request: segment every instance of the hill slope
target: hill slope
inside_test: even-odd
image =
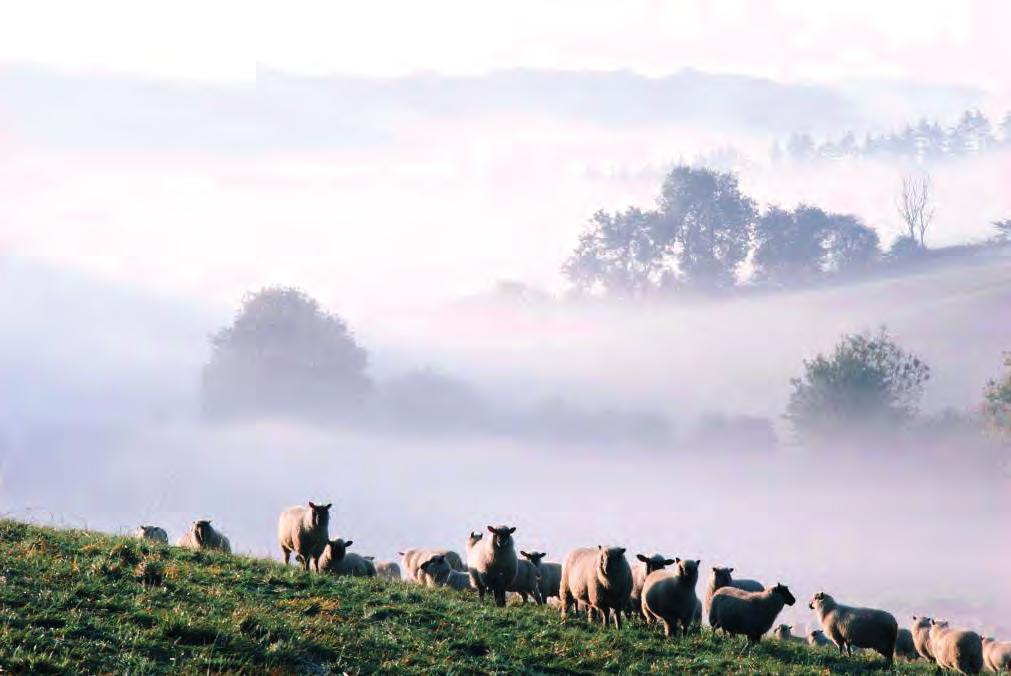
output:
[[[541,606],[495,608],[465,595],[376,580],[332,579],[267,561],[192,552],[88,532],[56,530],[0,520],[0,667],[9,671],[132,672],[241,670],[308,673],[390,671],[476,672],[597,672],[792,673],[857,672],[873,666],[868,658],[841,659],[831,652],[766,642],[746,660],[735,657],[743,642],[717,639],[707,631],[687,640],[667,641],[660,632],[639,625],[618,632],[588,626],[581,618],[562,624],[555,611]],[[899,673],[929,673],[925,667],[902,665]]]

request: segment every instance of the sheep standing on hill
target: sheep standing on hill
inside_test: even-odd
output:
[[[453,570],[449,563],[443,554],[432,558],[422,564],[422,569],[433,583],[431,586],[446,586],[459,591],[472,590],[470,574]]]
[[[929,632],[930,644],[930,652],[938,666],[942,669],[949,669],[962,674],[977,674],[981,672],[984,666],[982,640],[978,633],[972,631],[951,629],[948,622],[932,620]]]
[[[156,542],[168,545],[168,536],[165,530],[161,527],[149,525],[140,525],[135,532],[135,537],[145,540]]]
[[[674,571],[657,570],[650,573],[645,580],[641,597],[641,608],[648,621],[658,619],[663,623],[665,635],[670,637],[674,635],[680,623],[683,635],[687,635],[697,608],[698,600],[695,589],[698,581],[698,560],[684,560],[676,558]]]
[[[982,640],[982,646],[984,665],[987,670],[997,673],[1007,672],[1011,673],[1011,642],[1001,642],[989,637],[984,637]]]
[[[748,650],[761,641],[761,637],[771,628],[784,605],[793,605],[796,600],[786,585],[777,584],[760,592],[749,592],[733,587],[722,587],[716,590],[711,600],[708,617],[710,625],[714,630],[720,629],[731,635],[745,635],[748,640],[742,651]]]
[[[918,654],[928,661],[933,662],[934,658],[930,651],[930,640],[929,635],[930,627],[933,621],[930,617],[924,617],[912,616],[911,634],[913,638],[914,646]]]
[[[560,586],[561,617],[565,618],[573,604],[582,603],[587,610],[587,619],[592,622],[594,611],[599,613],[605,626],[609,623],[610,614],[613,610],[616,628],[621,629],[621,614],[627,605],[632,586],[632,573],[624,554],[625,548],[599,546],[595,548],[581,548],[573,550],[567,555],[562,567]]]
[[[825,636],[823,630],[813,630],[807,634],[807,644],[813,647],[835,647],[834,643]]]
[[[486,591],[492,591],[497,606],[501,607],[505,605],[507,587],[513,582],[517,573],[518,561],[512,535],[515,531],[516,527],[502,526],[495,527],[488,525],[487,529],[491,537],[476,542],[468,552],[468,568],[472,584],[478,591],[479,597],[483,600]]]
[[[411,548],[399,553],[402,558],[402,564],[409,580],[417,582],[427,586],[431,586],[431,581],[425,572],[421,570],[421,565],[435,556],[443,555],[454,570],[464,571],[466,570],[458,553],[449,549],[427,548]]]
[[[376,577],[376,572],[375,566],[363,556],[347,551],[349,547],[353,544],[353,540],[336,539],[328,542],[318,562],[319,570],[338,576],[367,577]]]
[[[520,554],[537,568],[538,582],[538,589],[543,602],[547,603],[550,597],[558,598],[562,564],[550,562],[543,562],[546,552],[529,552],[521,551]]]
[[[915,661],[919,656],[917,652],[912,634],[909,629],[899,628],[897,634],[894,656],[897,658],[907,661]]]
[[[398,580],[401,579],[401,568],[396,562],[386,561],[375,561],[373,557],[365,557],[372,561],[375,568],[377,577],[388,579]]]
[[[507,591],[519,594],[522,598],[522,602],[526,605],[528,596],[531,596],[538,605],[544,604],[544,600],[539,591],[539,576],[537,567],[526,558],[517,560],[517,569],[516,574],[512,582],[507,587]]]
[[[852,655],[852,647],[873,649],[884,657],[888,666],[893,664],[898,627],[895,618],[886,611],[868,608],[853,607],[840,604],[831,596],[819,591],[810,601],[809,607],[817,613],[824,633],[835,643],[841,653],[845,650],[847,655]]]
[[[805,639],[801,637],[792,634],[792,625],[780,624],[772,630],[771,637],[779,641],[798,643],[806,643]]]
[[[181,536],[178,542],[178,547],[197,550],[217,550],[227,553],[231,553],[230,541],[226,536],[220,533],[213,528],[210,520],[198,520],[193,523],[188,531]]]
[[[756,592],[761,592],[765,588],[761,583],[750,579],[742,579],[736,580],[732,577],[733,567],[712,567],[702,603],[702,614],[708,619],[712,597],[718,589],[725,587],[734,587],[745,591]]]
[[[648,622],[650,618],[643,614],[641,600],[643,586],[648,575],[657,570],[661,570],[677,562],[673,559],[668,559],[663,555],[656,553],[648,557],[640,553],[635,556],[640,562],[632,567],[632,588],[625,612],[627,619],[631,619],[633,615],[638,615]]]
[[[285,565],[289,563],[291,552],[295,553],[304,570],[308,571],[311,563],[319,573],[319,559],[327,545],[329,538],[328,528],[331,504],[318,505],[309,500],[308,506],[299,505],[288,508],[281,513],[278,523],[278,540],[283,553]]]

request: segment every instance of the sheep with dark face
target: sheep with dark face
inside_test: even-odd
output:
[[[792,634],[792,625],[780,624],[772,630],[771,637],[777,640],[795,643],[806,643],[804,638]]]
[[[641,601],[643,586],[648,575],[657,570],[661,570],[676,563],[675,559],[670,559],[661,554],[656,553],[648,557],[641,553],[635,556],[640,562],[632,567],[632,577],[633,583],[629,601],[626,607],[626,618],[630,619],[636,614],[648,622],[647,616],[643,614]]]
[[[328,542],[319,560],[319,570],[337,576],[364,577],[376,577],[376,568],[371,561],[360,555],[347,551],[353,545],[353,540],[336,539]]]
[[[835,643],[841,654],[845,649],[846,655],[852,655],[852,647],[874,649],[885,658],[886,665],[890,667],[893,663],[898,630],[897,622],[891,614],[882,610],[849,606],[838,603],[833,597],[822,592],[817,592],[809,603],[809,608],[817,613],[824,633]]]
[[[660,569],[652,572],[646,578],[642,592],[641,602],[642,612],[649,620],[661,620],[666,636],[673,636],[680,626],[682,635],[687,635],[698,607],[698,599],[695,591],[698,580],[698,568],[700,561],[676,558],[674,571]]]
[[[398,563],[390,561],[375,561],[373,557],[365,557],[366,559],[371,560],[375,568],[377,577],[394,580],[401,580],[401,569]]]
[[[187,532],[183,534],[178,542],[178,546],[189,549],[200,550],[216,550],[231,554],[230,540],[212,527],[210,520],[196,520]]]
[[[955,671],[961,674],[978,674],[983,670],[984,664],[982,639],[976,632],[965,630],[952,629],[947,621],[932,620],[929,632],[930,652],[936,663],[941,669]]]
[[[407,579],[428,586],[434,586],[427,573],[421,570],[421,565],[435,556],[443,555],[454,570],[465,571],[466,569],[462,562],[460,555],[456,552],[448,549],[430,548],[411,548],[399,553],[402,558],[403,569],[406,571]]]
[[[421,568],[433,582],[433,586],[441,587],[446,586],[459,591],[472,590],[470,574],[453,570],[444,554],[434,557],[423,563]]]
[[[580,604],[586,609],[588,620],[592,622],[594,613],[598,614],[606,626],[613,611],[616,628],[621,629],[621,615],[627,605],[632,586],[632,573],[624,554],[626,548],[597,546],[597,548],[581,548],[570,551],[563,563],[560,584],[560,602],[562,619],[566,617],[573,605]]]
[[[933,662],[934,658],[930,651],[930,639],[929,635],[930,627],[933,621],[931,617],[913,616],[910,630],[913,638],[914,646],[918,654],[928,661]]]
[[[764,590],[764,586],[755,580],[747,579],[734,579],[732,575],[734,567],[717,567],[713,566],[711,571],[703,598],[702,611],[703,616],[708,618],[712,598],[716,591],[723,587],[735,587],[742,590],[755,592]]]
[[[539,588],[540,581],[538,569],[534,564],[525,558],[517,560],[517,571],[512,583],[507,586],[507,591],[520,595],[523,603],[527,603],[528,597],[532,597],[535,602],[539,605],[545,603],[540,593]]]
[[[733,587],[724,587],[717,589],[712,598],[709,613],[709,623],[714,630],[719,629],[730,635],[745,635],[748,640],[742,652],[750,649],[761,641],[762,636],[771,628],[784,605],[793,605],[796,600],[786,585],[777,584],[760,592],[749,592]]]
[[[497,606],[505,606],[507,588],[511,585],[517,574],[518,562],[512,534],[516,531],[516,527],[502,526],[495,527],[488,525],[487,530],[491,537],[479,539],[468,551],[468,568],[472,584],[478,591],[481,600],[489,590],[493,595]]]
[[[155,542],[168,545],[168,536],[165,530],[161,527],[150,525],[140,525],[137,529],[134,534],[136,538]]]
[[[807,644],[813,647],[830,647],[834,648],[835,644],[825,636],[823,630],[811,630],[807,636]]]
[[[308,506],[299,505],[288,508],[281,513],[278,523],[278,538],[286,566],[289,562],[291,553],[295,553],[296,557],[301,563],[304,570],[309,570],[311,565],[319,572],[319,559],[330,540],[328,529],[331,503],[323,505],[309,501]]]
[[[526,552],[521,550],[520,554],[532,564],[536,569],[538,577],[538,590],[543,602],[547,603],[550,597],[558,598],[562,566],[558,563],[542,561],[547,554],[543,552]]]
[[[917,660],[919,656],[916,649],[912,633],[909,629],[899,628],[897,635],[894,655],[897,659],[901,659],[907,661],[913,661]]]

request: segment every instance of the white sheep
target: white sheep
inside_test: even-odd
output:
[[[435,556],[444,555],[453,569],[462,571],[466,570],[458,553],[449,549],[427,548],[412,548],[398,553],[402,558],[401,562],[409,580],[420,583],[427,586],[431,586],[431,582],[426,573],[421,570],[421,564]]]
[[[975,631],[951,629],[948,622],[933,620],[929,629],[930,644],[930,652],[938,666],[942,669],[949,669],[962,674],[979,674],[984,667],[983,656],[982,639]]]
[[[873,649],[884,657],[888,668],[893,664],[898,627],[895,617],[886,611],[869,608],[855,607],[839,604],[832,596],[818,591],[809,602],[809,608],[817,613],[824,633],[835,643],[841,654],[845,649],[846,655],[852,655],[852,647]]]
[[[560,582],[560,595],[561,615],[563,620],[574,604],[582,603],[586,609],[588,620],[592,621],[595,612],[600,614],[603,625],[608,625],[611,612],[613,612],[616,628],[621,629],[621,615],[627,605],[632,586],[632,576],[630,567],[624,555],[625,548],[599,546],[595,548],[580,548],[570,551],[563,563]]]
[[[551,562],[543,562],[546,552],[527,552],[521,550],[520,554],[529,561],[536,567],[539,580],[538,587],[539,592],[543,601],[547,603],[549,598],[558,598],[562,564]]]
[[[996,673],[1011,672],[1011,642],[1004,642],[998,641],[990,637],[983,637],[981,642],[983,654],[984,665],[988,670]]]
[[[640,563],[631,566],[633,584],[626,610],[626,617],[630,620],[633,615],[637,615],[649,621],[642,611],[641,598],[643,587],[647,576],[655,570],[661,570],[675,563],[675,559],[668,559],[664,555],[656,553],[648,557],[639,552],[636,556]]]
[[[478,591],[480,599],[484,598],[486,591],[490,591],[494,597],[496,605],[501,607],[505,605],[507,587],[512,583],[517,573],[518,562],[512,534],[516,531],[516,527],[502,526],[495,527],[488,525],[487,529],[492,537],[478,540],[469,550],[467,565],[472,584]]]
[[[734,567],[712,567],[706,589],[704,593],[702,607],[702,614],[708,618],[711,601],[717,589],[724,587],[734,587],[745,591],[758,592],[764,590],[764,586],[756,580],[748,579],[734,579],[732,575]]]
[[[772,630],[771,637],[777,640],[795,643],[806,643],[804,638],[792,634],[792,625],[780,624]]]
[[[930,639],[929,634],[931,625],[933,621],[931,617],[913,616],[912,619],[911,632],[916,650],[919,655],[928,661],[933,662],[934,658],[930,651]]]
[[[671,571],[661,569],[651,572],[645,580],[641,597],[641,608],[648,621],[659,620],[663,623],[665,636],[673,636],[680,624],[682,635],[687,635],[698,606],[698,599],[695,591],[698,580],[698,560],[685,560],[675,558],[675,568]]]
[[[807,636],[807,644],[813,647],[835,647],[835,644],[825,636],[823,630],[811,630]]]
[[[524,604],[527,603],[528,596],[532,597],[539,606],[544,603],[543,598],[540,594],[539,589],[539,576],[538,569],[531,561],[524,559],[517,559],[517,569],[513,580],[507,587],[508,592],[519,594]]]
[[[300,505],[290,507],[280,514],[278,522],[278,539],[287,566],[292,552],[296,553],[296,559],[300,561],[304,570],[309,570],[311,565],[319,572],[319,559],[330,540],[328,529],[331,504],[319,505],[309,500],[308,506]]]
[[[227,553],[231,553],[230,541],[226,536],[220,533],[213,528],[210,520],[197,520],[191,525],[190,529],[181,536],[178,542],[178,547],[197,550],[219,550]]]
[[[472,590],[470,574],[453,570],[445,556],[439,555],[432,558],[422,564],[422,569],[433,582],[432,586],[446,586],[459,591]]]
[[[390,561],[375,561],[374,557],[364,557],[372,562],[375,568],[377,577],[395,580],[401,579],[401,569],[398,563]]]
[[[139,525],[135,532],[135,537],[146,540],[168,545],[168,536],[165,530],[161,527],[150,525]]]
[[[763,635],[771,628],[784,605],[793,605],[796,600],[786,585],[777,584],[760,592],[749,592],[733,587],[722,587],[716,590],[711,600],[708,618],[710,625],[714,630],[720,629],[731,635],[746,635],[747,642],[742,651],[749,650],[759,643]]]
[[[360,555],[346,551],[353,544],[353,540],[336,539],[328,542],[318,562],[319,570],[338,576],[365,577],[376,577],[376,568],[371,561]]]

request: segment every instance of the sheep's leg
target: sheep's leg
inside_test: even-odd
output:
[[[286,566],[289,565],[291,550],[283,546],[281,546],[284,558],[285,564]]]
[[[672,637],[674,632],[672,625],[668,620],[661,618],[663,625],[664,629],[664,633],[666,637]]]
[[[499,588],[494,590],[493,589],[496,606],[500,607],[504,607],[506,603],[505,593],[504,589]]]
[[[622,619],[620,611],[615,610],[614,615],[615,625],[617,630],[621,630],[622,624]]]
[[[527,593],[525,592],[519,592],[520,595],[522,600],[522,605],[526,605],[528,600]]]
[[[605,606],[600,609],[602,620],[601,625],[606,628],[610,622],[610,606]]]
[[[846,653],[848,657],[852,657],[852,648],[850,643],[849,642],[845,642],[844,644],[846,649]]]
[[[308,556],[303,556],[301,559],[302,566],[304,571],[308,572],[310,567],[310,560]]]

